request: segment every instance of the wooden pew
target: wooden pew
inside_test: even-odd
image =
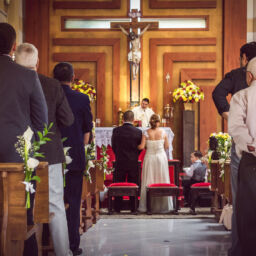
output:
[[[216,219],[219,220],[221,213],[221,207],[219,202],[220,198],[219,191],[220,177],[219,178],[220,172],[220,168],[218,160],[212,160],[210,167],[211,171],[211,189],[214,193],[213,204],[212,211],[215,215]]]
[[[27,211],[25,207],[26,194],[25,191],[25,185],[21,183],[24,181],[24,166],[20,163],[0,163],[0,229],[1,235],[0,246],[0,255],[5,256],[9,256],[13,255],[18,256],[23,255],[24,241],[34,232],[39,230],[36,225],[33,227],[27,227]],[[37,183],[37,190],[35,198],[34,219],[36,224],[49,221],[49,209],[47,209],[49,203],[48,188],[48,163],[42,162],[38,167],[37,175],[41,177],[41,183]],[[39,256],[41,251],[39,247]]]
[[[223,208],[226,204],[227,203],[232,203],[231,183],[230,176],[230,161],[226,161],[224,167],[225,170],[224,175],[224,183],[222,177],[220,177],[221,170],[221,166],[219,165],[218,160],[212,160],[211,167],[211,190],[215,192],[214,199],[214,210],[216,218],[219,219],[221,213]]]
[[[102,161],[100,160],[96,160],[94,161],[95,167],[90,170],[92,181],[90,188],[92,199],[93,197],[92,203],[92,207],[93,223],[95,224],[99,218],[100,210],[100,191],[104,191],[104,172],[102,168]]]
[[[83,179],[82,195],[81,199],[80,216],[80,234],[87,231],[92,225],[93,223],[92,209],[91,207],[92,203],[91,190],[90,188],[91,184],[88,179],[88,178],[84,176]]]
[[[92,183],[90,183],[88,179],[85,177],[83,179],[83,185],[82,196],[80,212],[80,234],[87,231],[92,225],[96,223],[99,218],[100,207],[99,200],[100,202],[99,195],[100,191],[104,191],[104,173],[102,169],[101,171],[100,165],[102,165],[102,161],[100,160],[96,160],[94,161],[95,167],[90,169],[91,179],[92,179]]]
[[[232,204],[232,195],[231,186],[230,169],[230,161],[226,161],[225,166],[224,183],[224,194],[226,201],[230,204]]]

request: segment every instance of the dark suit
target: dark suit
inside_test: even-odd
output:
[[[22,135],[29,126],[35,131],[44,129],[44,124],[48,122],[47,117],[47,108],[45,98],[36,72],[28,69],[13,62],[10,56],[0,55],[0,133],[1,137],[0,150],[0,162],[24,162],[22,160],[16,151],[14,145],[17,141],[17,136]]]
[[[43,131],[44,125],[48,123],[47,116],[47,108],[45,98],[36,72],[28,69],[13,62],[9,56],[4,55],[0,55],[0,134],[1,138],[0,145],[0,162],[23,162],[23,161],[16,151],[14,145],[17,141],[17,136],[22,135],[29,126],[36,132],[38,130]],[[25,242],[24,251],[24,255],[30,255],[32,256],[37,255],[37,246],[34,234],[30,239]],[[28,211],[27,219],[28,225],[33,225],[33,203],[34,193],[31,196],[31,207]]]
[[[59,127],[71,126],[74,121],[73,113],[70,107],[62,87],[58,81],[40,74],[38,74],[46,100],[48,108],[48,117],[49,125],[52,121],[53,125],[50,131],[53,132],[48,137],[52,140],[41,147],[40,151],[44,153],[45,157],[44,159],[50,164],[62,163],[66,161],[65,160],[63,149],[63,144],[61,140],[61,133]]]
[[[79,230],[80,222],[80,209],[82,188],[82,184],[83,172],[85,170],[86,158],[85,160],[84,139],[84,134],[90,132],[92,129],[92,117],[89,99],[87,95],[74,91],[67,85],[61,85],[64,91],[75,118],[74,123],[69,127],[61,128],[62,137],[66,137],[67,139],[64,143],[64,147],[71,147],[68,154],[72,157],[72,162],[66,167],[69,171],[66,175],[66,185],[64,193],[65,202],[69,204],[69,207],[66,212],[67,216],[68,228],[69,232],[70,248],[73,252],[79,248],[80,240]]]
[[[112,147],[115,154],[116,159],[115,170],[115,178],[116,178],[115,182],[125,182],[127,176],[127,182],[138,183],[138,159],[140,151],[138,150],[138,146],[141,142],[142,136],[142,131],[138,129],[129,123],[125,123],[120,127],[116,127],[118,128],[113,129],[112,142]],[[115,201],[115,211],[121,211],[122,198],[116,196]],[[133,198],[131,201],[132,208],[134,205]],[[132,210],[136,210],[133,207]]]

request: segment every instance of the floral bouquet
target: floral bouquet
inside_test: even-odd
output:
[[[84,174],[89,180],[91,184],[92,182],[91,176],[90,172],[90,169],[95,167],[95,165],[93,161],[94,159],[95,161],[95,145],[93,140],[92,143],[85,146],[86,165],[86,168]]]
[[[94,168],[95,166],[94,162],[92,161],[96,159],[96,155],[95,140],[95,123],[93,120],[92,136],[92,140],[91,144],[86,145],[85,148],[86,166],[86,168],[84,174],[89,180],[91,184],[92,182],[90,171],[90,168]]]
[[[209,149],[207,155],[208,162],[210,165],[212,160],[218,160],[221,167],[221,177],[224,177],[224,165],[226,160],[230,159],[232,142],[231,136],[228,133],[224,133],[220,132],[218,133],[213,133],[211,134],[208,142],[209,146]]]
[[[41,145],[48,143],[46,142],[52,140],[46,136],[50,133],[49,131],[53,125],[53,123],[52,123],[48,126],[50,127],[45,126],[43,132],[38,131],[37,134],[38,140],[33,140],[34,133],[30,127],[29,126],[22,136],[17,136],[18,140],[15,144],[16,152],[20,155],[24,162],[24,167],[25,179],[22,183],[25,185],[26,195],[26,208],[30,208],[30,194],[33,194],[35,191],[33,184],[31,181],[35,181],[40,182],[40,177],[34,175],[34,171],[37,166],[38,166],[39,162],[36,158],[40,157],[44,157],[43,153],[39,152]]]
[[[96,101],[96,91],[95,87],[91,85],[88,83],[86,83],[82,80],[75,79],[74,83],[73,83],[71,88],[74,90],[82,93],[88,95],[89,98],[92,103],[95,99]]]
[[[107,147],[104,145],[101,146],[101,151],[100,156],[101,154],[100,160],[103,162],[98,166],[102,171],[103,169],[104,175],[104,181],[106,178],[106,174],[110,174],[113,169],[108,167],[109,157],[108,153],[107,152]]]
[[[199,102],[200,100],[204,100],[204,94],[202,90],[191,81],[187,80],[189,81],[182,82],[180,85],[180,87],[175,89],[173,93],[173,102],[180,101],[184,102],[185,103],[190,103]]]

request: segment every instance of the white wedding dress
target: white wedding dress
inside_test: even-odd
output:
[[[162,129],[162,138],[159,140],[149,140],[149,136],[146,130],[144,134],[146,137],[146,152],[143,164],[142,173],[141,192],[139,206],[139,212],[147,212],[146,201],[146,186],[150,184],[157,183],[170,183],[169,170],[168,165],[168,161],[166,153],[164,149],[164,139],[165,133]],[[166,197],[152,197],[151,206],[152,212],[157,213],[165,213],[169,212],[173,210],[173,206],[172,197]]]

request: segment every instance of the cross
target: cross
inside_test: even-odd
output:
[[[132,12],[129,13],[130,18],[131,16],[132,21],[130,22],[111,22],[111,28],[116,28],[120,29],[119,26],[120,24],[124,29],[128,30],[128,33],[130,32],[129,30],[132,29],[132,31],[135,30],[137,30],[133,32],[138,33],[138,32],[139,27],[142,30],[148,25],[150,24],[150,29],[158,29],[158,22],[140,22],[138,21],[138,17],[140,17],[140,12],[136,9],[132,9]]]
[[[129,14],[129,17],[133,20],[130,22],[111,22],[111,28],[116,28],[120,29],[126,35],[127,35],[130,40],[130,51],[128,54],[128,60],[130,64],[130,77],[133,79],[130,79],[130,101],[131,105],[139,103],[140,93],[140,82],[139,73],[141,56],[140,45],[140,37],[146,32],[148,28],[153,29],[158,29],[158,22],[139,22],[137,17],[140,17],[140,13],[137,9],[133,9]],[[137,33],[140,28],[141,30],[140,34]]]

